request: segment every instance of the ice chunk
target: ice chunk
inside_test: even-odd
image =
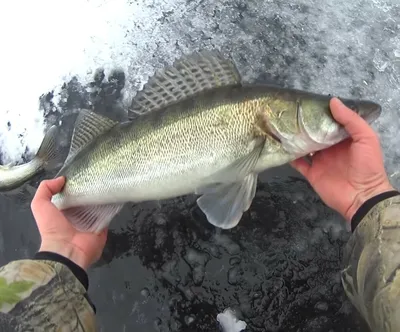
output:
[[[217,316],[217,320],[220,324],[222,328],[223,332],[241,332],[245,330],[247,325],[244,321],[239,320],[235,317],[235,313],[229,308],[226,308],[223,313],[219,313]]]

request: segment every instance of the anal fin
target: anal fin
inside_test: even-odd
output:
[[[206,216],[208,221],[215,226],[224,229],[230,229],[236,226],[242,217],[243,213],[249,209],[256,193],[257,182],[258,174],[252,173],[246,176],[243,181],[239,182],[224,184],[216,184],[216,185],[203,188],[202,195],[197,201],[197,204]]]
[[[66,209],[61,211],[64,215],[73,225],[76,229],[82,232],[88,232],[99,233],[110,224],[115,215],[118,214],[124,205],[125,204],[108,204],[104,205],[91,205],[79,206]]]

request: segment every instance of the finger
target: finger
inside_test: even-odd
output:
[[[340,99],[336,98],[332,98],[330,102],[330,106],[332,114],[336,121],[345,127],[346,130],[353,139],[354,140],[359,140],[363,138],[371,138],[375,136],[375,134],[373,130],[365,120],[355,112],[346,106]]]
[[[308,178],[310,171],[311,167],[304,159],[300,158],[296,160],[295,160],[292,162],[291,163],[292,167],[294,168],[301,174],[306,178]]]
[[[41,182],[32,201],[31,206],[32,210],[33,209],[37,206],[43,204],[43,202],[50,202],[52,196],[60,192],[65,183],[65,178],[63,177],[58,177],[58,178],[50,180],[45,180]]]
[[[65,178],[63,177],[58,177],[58,178],[50,180],[46,180],[42,181],[38,188],[36,196],[39,198],[45,198],[49,199],[54,195],[60,192],[65,182]]]
[[[106,228],[96,233],[95,234],[99,237],[103,237],[107,238],[108,232],[108,228]]]

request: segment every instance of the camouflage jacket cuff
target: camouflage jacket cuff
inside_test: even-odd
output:
[[[79,266],[67,258],[61,255],[57,254],[53,252],[41,251],[43,252],[37,252],[34,257],[33,260],[48,260],[61,263],[62,264],[68,267],[74,275],[80,282],[85,288],[87,292],[89,286],[89,282],[87,273]]]
[[[392,190],[394,191],[390,191],[382,193],[371,198],[362,204],[360,208],[358,209],[354,215],[351,220],[351,228],[352,232],[354,232],[358,225],[373,207],[382,201],[395,196],[400,195],[400,192],[396,190]]]
[[[9,326],[14,331],[88,331],[96,331],[95,311],[87,297],[87,292],[82,284],[65,264],[47,259],[40,260],[36,258],[13,261],[4,266],[0,267],[0,277],[2,291],[0,295],[0,330],[4,331],[3,326]]]
[[[84,295],[87,300],[93,309],[96,314],[96,307],[90,299],[87,293],[89,285],[89,281],[88,276],[85,270],[84,270],[79,266],[67,258],[61,255],[51,252],[43,251],[41,252],[37,252],[32,260],[46,260],[60,263],[64,265],[69,268],[69,269],[77,279],[84,287],[86,291]]]

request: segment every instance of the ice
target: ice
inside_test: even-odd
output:
[[[244,321],[239,320],[235,317],[235,313],[229,308],[225,309],[223,313],[219,313],[217,316],[217,320],[221,325],[223,332],[241,332],[245,330],[247,325]]]
[[[187,262],[190,266],[192,271],[192,277],[194,282],[197,286],[201,285],[204,279],[205,275],[205,267],[209,259],[208,255],[192,248],[188,248],[186,253],[185,258]]]
[[[218,230],[217,232],[214,236],[214,242],[218,245],[224,248],[229,254],[234,255],[239,253],[240,252],[240,248],[238,244],[236,243],[226,235],[218,233],[220,232]]]
[[[230,3],[213,1],[155,0],[150,3],[140,0],[134,2],[125,0],[57,1],[43,0],[32,2],[18,0],[0,3],[0,22],[3,74],[6,79],[1,80],[2,102],[0,108],[0,149],[3,163],[20,160],[25,151],[36,152],[47,125],[43,119],[43,111],[39,109],[38,97],[54,89],[56,103],[60,97],[58,93],[63,83],[75,75],[84,86],[99,67],[104,68],[106,74],[119,67],[126,75],[126,85],[123,94],[123,102],[126,106],[152,73],[182,54],[203,48],[217,48],[232,56],[245,80],[261,79],[284,86],[337,95],[371,99],[383,104],[383,115],[373,126],[379,133],[383,146],[386,165],[389,175],[399,171],[400,151],[397,146],[400,139],[400,102],[399,19],[400,6],[395,0],[353,1],[314,0],[245,2],[235,1]],[[400,184],[397,177],[392,177],[395,183]]]
[[[164,39],[158,20],[164,11],[171,10],[180,5],[181,1],[159,1],[156,6],[147,6],[144,0],[135,1],[117,0],[112,1],[100,0],[81,1],[77,0],[59,1],[44,0],[34,1],[15,0],[10,2],[0,2],[0,36],[2,72],[3,78],[0,82],[0,90],[2,94],[2,101],[0,105],[0,159],[4,163],[20,161],[26,150],[31,153],[37,152],[46,128],[43,117],[43,111],[39,106],[39,97],[51,91],[55,94],[53,101],[57,104],[61,87],[75,75],[82,84],[91,80],[96,69],[102,66],[107,74],[116,67],[131,74],[127,81],[124,100],[130,100],[135,86],[143,84],[143,77],[149,75],[154,69],[154,61],[150,64],[149,59]],[[163,56],[164,61],[177,54],[173,51]],[[6,128],[9,122],[12,129]]]

